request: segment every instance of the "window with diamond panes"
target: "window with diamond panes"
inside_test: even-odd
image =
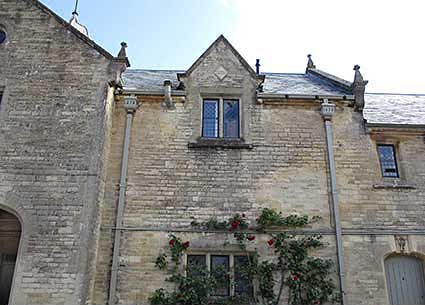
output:
[[[399,177],[399,175],[397,165],[394,145],[383,144],[379,144],[381,145],[378,145],[378,151],[381,169],[382,176],[385,177]]]
[[[217,138],[219,135],[219,121],[218,123],[219,115],[219,101],[217,100],[204,100],[203,105],[203,109],[202,136],[208,138]]]
[[[239,101],[237,100],[224,100],[223,103],[224,107],[223,108],[223,136],[226,138],[239,138]]]

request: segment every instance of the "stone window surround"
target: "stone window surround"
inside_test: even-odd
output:
[[[375,152],[377,157],[378,164],[376,164],[376,170],[378,171],[380,179],[373,185],[373,189],[415,189],[416,187],[410,183],[408,183],[406,175],[403,169],[403,162],[402,155],[400,152],[400,140],[393,138],[384,138],[386,139],[379,138],[374,141]],[[379,145],[392,145],[394,148],[395,160],[397,168],[398,177],[388,177],[382,176],[382,172],[378,148]]]
[[[399,171],[398,160],[397,162],[398,153],[397,153],[395,144],[391,144],[377,143],[376,147],[378,152],[378,156],[381,170],[381,174],[383,178],[399,178],[400,176]],[[385,147],[391,148],[393,154],[394,160],[394,164],[391,164],[395,166],[395,173],[394,171],[395,176],[387,175],[386,176],[385,168],[383,168],[383,162],[384,162],[381,158],[379,149]]]
[[[211,270],[211,256],[217,255],[218,256],[229,256],[229,268],[231,276],[230,277],[230,290],[229,288],[230,295],[227,297],[231,297],[235,296],[235,285],[232,280],[233,280],[235,275],[234,268],[234,256],[247,256],[248,254],[247,252],[237,251],[224,251],[208,249],[193,249],[184,253],[183,262],[184,262],[183,266],[183,270],[187,270],[187,266],[188,256],[195,255],[202,255],[206,256],[206,262],[207,266],[206,266],[209,271]],[[253,292],[253,296],[255,296],[255,286],[253,282],[252,284]],[[224,297],[216,297],[221,299]],[[214,295],[212,298],[216,298]]]

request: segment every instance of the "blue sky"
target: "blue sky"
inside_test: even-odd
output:
[[[129,44],[128,52],[131,62],[132,68],[175,69],[187,69],[220,34],[232,31],[232,20],[235,14],[230,10],[223,10],[223,6],[220,1],[188,0],[175,1],[171,0],[124,0],[125,5],[119,4],[121,2],[106,0],[79,0],[79,21],[88,27],[90,37],[114,55],[118,52],[121,41],[125,41]],[[75,0],[43,0],[42,2],[66,20],[70,19],[75,4]]]
[[[187,69],[220,34],[224,34],[248,62],[254,66],[256,57],[261,59],[263,72],[294,72],[303,73],[307,60],[306,55],[311,53],[318,68],[351,81],[354,75],[353,66],[359,64],[364,77],[369,80],[368,92],[425,93],[425,82],[423,76],[425,69],[425,42],[423,38],[425,2],[421,0],[410,0],[403,2],[396,0],[355,0],[299,0],[295,1],[283,0],[126,0],[120,2],[109,0],[79,0],[79,21],[88,27],[91,38],[113,54],[117,54],[121,40],[129,44],[128,53],[133,68],[170,69]],[[69,20],[76,0],[40,0],[65,19]]]

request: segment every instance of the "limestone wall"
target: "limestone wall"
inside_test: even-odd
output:
[[[287,100],[259,103],[255,98],[256,81],[226,46],[217,45],[194,70],[183,78],[186,86],[186,99],[175,97],[175,109],[167,109],[162,105],[163,97],[138,96],[140,106],[134,117],[131,139],[124,219],[118,281],[118,299],[120,304],[145,304],[152,291],[164,285],[164,277],[152,268],[160,248],[166,245],[167,234],[174,232],[195,241],[194,246],[208,250],[212,245],[196,241],[214,239],[214,249],[226,241],[226,236],[186,232],[193,217],[202,222],[213,216],[223,220],[237,213],[244,213],[251,219],[256,218],[262,208],[269,207],[285,213],[296,213],[322,216],[322,220],[310,229],[326,235],[327,249],[320,255],[336,260],[336,255],[331,214],[325,131],[319,101]],[[396,241],[397,235],[407,235],[408,245],[404,253],[417,255],[424,252],[424,179],[425,168],[423,136],[408,131],[401,135],[380,135],[368,133],[361,114],[356,112],[343,101],[337,101],[337,112],[333,118],[336,168],[342,218],[348,304],[388,304],[383,259],[392,253],[401,252]],[[108,165],[106,193],[102,221],[102,231],[96,277],[96,304],[106,304],[111,258],[112,230],[117,199],[125,119],[122,95],[114,108],[110,161]],[[220,147],[220,139],[208,147],[197,146],[200,140],[201,109],[200,104],[204,96],[227,96],[236,94],[242,103],[243,138],[252,147],[226,148]],[[381,141],[393,141],[397,145],[401,178],[396,181],[381,178],[376,146]],[[215,73],[224,66],[227,74],[221,83]]]
[[[56,18],[42,9],[36,1],[22,0],[0,0],[0,22],[8,34],[8,43],[0,45],[0,89],[3,93],[0,110],[0,206],[16,212],[22,222],[23,232],[10,304],[18,305],[29,304],[83,304],[88,295],[91,268],[98,227],[98,200],[105,134],[105,119],[108,82],[114,79],[110,65],[110,60],[58,22]]]

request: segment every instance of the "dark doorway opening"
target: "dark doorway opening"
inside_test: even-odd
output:
[[[5,211],[0,209],[0,305],[7,305],[8,303],[13,281],[15,266],[19,244],[21,233],[21,226],[19,220],[13,215]]]

